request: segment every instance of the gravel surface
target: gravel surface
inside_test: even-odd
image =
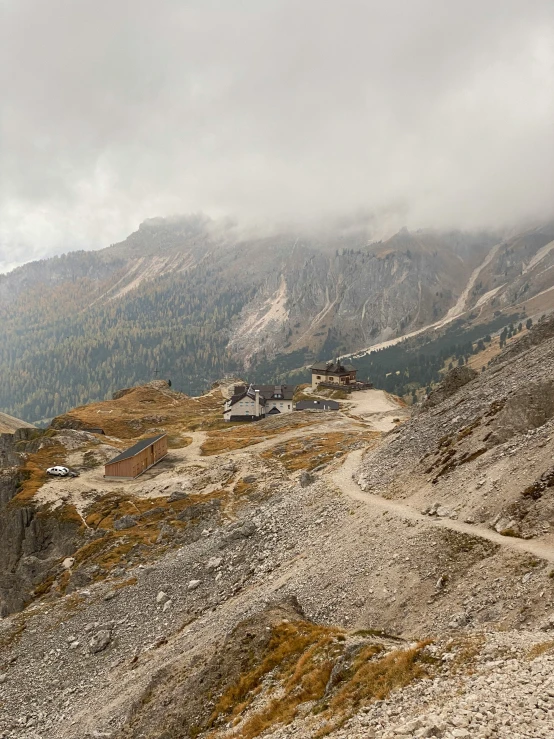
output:
[[[448,739],[553,736],[554,582],[552,565],[554,513],[553,501],[554,421],[539,414],[549,408],[548,391],[554,370],[554,340],[546,335],[541,342],[494,365],[441,402],[376,441],[359,435],[372,428],[370,402],[359,394],[365,415],[337,413],[304,430],[287,431],[250,448],[206,458],[198,455],[203,436],[193,436],[192,453],[183,450],[178,464],[142,482],[139,493],[157,505],[160,498],[180,499],[193,491],[206,494],[206,503],[193,506],[185,526],[176,527],[171,509],[160,527],[159,546],[148,558],[132,549],[106,580],[75,587],[64,595],[57,590],[0,622],[0,739],[75,739],[116,736],[134,707],[148,703],[148,686],[184,669],[192,681],[241,621],[256,614],[277,599],[295,596],[307,619],[330,627],[339,626],[351,636],[360,630],[383,630],[405,650],[417,639],[430,639],[429,654],[439,665],[432,677],[411,683],[382,700],[361,705],[341,728],[327,727],[335,739],[439,736]],[[293,439],[336,430],[353,435],[345,448],[307,475],[305,470],[287,471],[277,453],[270,458],[259,454]],[[326,721],[305,705],[290,726],[269,728],[265,737],[315,737]],[[374,409],[380,423],[394,411],[384,393]],[[102,491],[80,490],[83,507]],[[59,566],[71,573],[78,565],[69,555]],[[205,696],[206,711],[212,710],[214,696]],[[228,728],[213,736],[234,736]],[[162,739],[159,731],[142,739]]]

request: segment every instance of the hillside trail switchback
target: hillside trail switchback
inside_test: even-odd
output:
[[[351,499],[381,510],[394,514],[413,521],[423,522],[431,528],[443,528],[487,540],[506,548],[531,554],[544,560],[554,563],[554,548],[539,541],[522,539],[504,536],[484,527],[465,523],[447,518],[433,518],[422,514],[405,504],[363,491],[355,481],[353,476],[360,465],[364,450],[360,449],[348,454],[340,467],[329,474],[329,478],[340,491]]]

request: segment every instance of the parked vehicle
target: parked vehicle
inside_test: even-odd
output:
[[[63,477],[71,476],[69,477],[77,477],[78,473],[64,466],[56,466],[47,468],[46,473],[52,476]]]

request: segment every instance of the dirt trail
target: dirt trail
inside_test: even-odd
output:
[[[503,536],[489,529],[480,526],[468,524],[450,519],[438,519],[423,515],[408,505],[363,492],[353,478],[361,462],[363,450],[356,450],[348,455],[341,467],[329,474],[332,482],[347,496],[363,503],[389,512],[410,520],[423,522],[431,528],[444,528],[488,540],[503,547],[515,550],[521,553],[528,553],[540,558],[554,563],[554,548],[536,540],[526,540]]]
[[[207,433],[204,431],[196,431],[194,432],[186,432],[186,435],[192,438],[192,443],[186,447],[183,448],[183,461],[189,462],[194,459],[195,461],[200,460],[205,461],[205,457],[201,456],[201,447],[207,439]]]
[[[371,389],[352,393],[348,402],[348,412],[353,415],[361,418],[373,430],[387,432],[396,426],[395,419],[404,419],[409,415],[409,411],[404,407],[395,402],[392,397],[382,390]]]

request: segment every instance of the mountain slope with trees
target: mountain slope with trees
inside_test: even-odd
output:
[[[31,422],[49,419],[76,405],[109,397],[114,390],[160,377],[170,378],[177,389],[195,394],[224,374],[247,372],[267,379],[303,366],[317,358],[329,358],[418,330],[444,317],[463,297],[466,310],[474,308],[482,321],[493,320],[495,312],[509,313],[510,307],[548,292],[554,281],[553,225],[544,225],[507,238],[504,234],[420,231],[411,233],[404,229],[387,241],[372,241],[368,228],[355,222],[336,224],[318,230],[291,230],[255,238],[241,233],[234,223],[217,222],[200,215],[173,219],[150,219],[123,242],[96,252],[76,252],[23,266],[0,278],[0,409]]]

